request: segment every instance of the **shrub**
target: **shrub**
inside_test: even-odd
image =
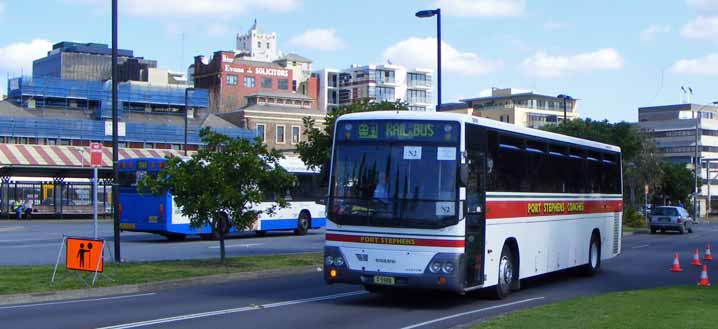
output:
[[[634,209],[630,208],[628,209],[624,209],[623,216],[623,224],[632,227],[636,228],[645,227],[645,219],[643,215]]]

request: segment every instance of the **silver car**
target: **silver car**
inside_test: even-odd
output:
[[[655,208],[651,211],[649,225],[651,234],[655,234],[658,229],[662,232],[666,230],[676,230],[682,234],[686,232],[692,233],[694,222],[685,209],[681,207],[673,206],[661,206]]]

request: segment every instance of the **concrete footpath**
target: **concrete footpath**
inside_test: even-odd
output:
[[[130,294],[161,291],[162,290],[204,285],[217,284],[236,281],[250,280],[261,278],[265,279],[305,273],[317,272],[321,272],[321,268],[314,266],[300,268],[265,271],[222,274],[154,282],[139,284],[121,285],[109,287],[78,289],[57,291],[39,292],[23,294],[0,295],[0,305],[36,303],[74,299],[93,298],[114,295]]]

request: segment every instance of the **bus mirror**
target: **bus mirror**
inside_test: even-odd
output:
[[[468,170],[468,165],[464,164],[461,164],[459,170],[459,183],[460,187],[467,187],[468,185],[468,175],[469,177]]]

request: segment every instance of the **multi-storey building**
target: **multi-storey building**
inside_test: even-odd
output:
[[[256,22],[246,34],[237,37],[237,51],[216,51],[210,60],[196,55],[194,64],[190,67],[191,79],[196,87],[208,89],[209,95],[209,111],[240,127],[252,130],[271,148],[292,152],[298,143],[306,138],[303,132],[302,117],[312,117],[319,126],[323,123],[324,113],[317,109],[318,78],[311,74],[311,60],[292,53],[284,55],[276,47],[277,37],[275,33],[268,34],[261,31]]]
[[[33,77],[51,77],[60,79],[71,80],[103,81],[111,79],[111,49],[106,44],[92,43],[81,43],[64,41],[53,45],[53,49],[48,52],[47,56],[33,61]],[[141,57],[135,57],[132,50],[118,49],[118,81],[148,81],[151,74],[158,74],[150,71],[157,68],[157,62],[153,60],[148,60]],[[164,79],[168,79],[168,72],[164,70]]]
[[[464,99],[457,103],[442,104],[441,111],[471,114],[482,117],[526,127],[537,128],[547,124],[555,124],[564,120],[564,112],[568,121],[579,117],[576,107],[577,103],[576,99],[567,100],[556,96],[544,95],[531,92],[513,93],[510,88],[504,89],[492,88],[492,96]]]
[[[706,201],[710,195],[712,210],[718,210],[718,107],[710,105],[688,104],[675,104],[662,106],[642,107],[638,109],[639,126],[650,134],[661,157],[667,161],[686,165],[689,169],[693,169],[696,157],[702,161],[699,174],[703,182],[699,192],[699,204],[701,214],[708,210]],[[707,176],[710,171],[710,178]]]
[[[327,69],[320,70],[314,73],[319,79],[319,108],[325,112],[340,106],[361,100],[378,101],[394,101],[401,100],[407,102],[410,110],[421,111],[434,111],[431,91],[432,89],[432,71],[427,69],[418,69],[408,70],[401,65],[389,64],[382,65],[370,65],[360,66],[354,65],[345,70]]]

